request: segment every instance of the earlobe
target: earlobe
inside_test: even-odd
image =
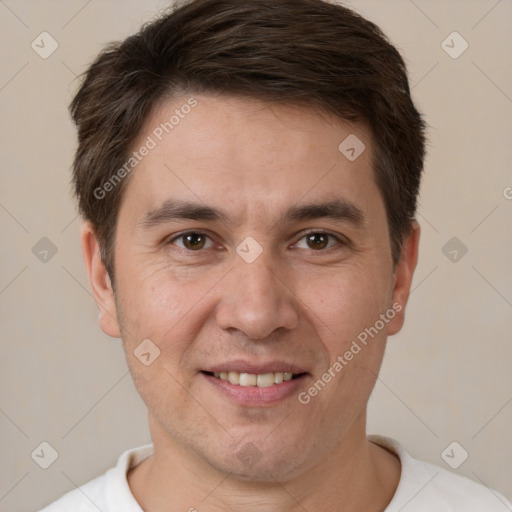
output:
[[[411,288],[412,281],[418,260],[418,253],[420,234],[420,225],[415,221],[413,221],[410,232],[404,239],[399,262],[395,270],[395,277],[392,298],[392,303],[397,313],[393,319],[388,325],[388,335],[393,335],[400,331],[403,325],[405,317],[405,311]]]
[[[82,251],[89,280],[94,298],[99,310],[99,321],[101,329],[108,335],[117,338],[121,336],[117,314],[115,299],[111,281],[105,266],[101,258],[100,249],[93,227],[89,222],[85,222],[82,227],[81,236]]]

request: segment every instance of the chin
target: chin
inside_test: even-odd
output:
[[[211,466],[218,471],[238,480],[254,483],[274,483],[278,481],[282,482],[292,479],[306,469],[307,464],[305,460],[306,456],[303,444],[298,443],[297,446],[302,446],[301,450],[297,450],[294,446],[288,445],[272,446],[267,439],[267,443],[260,440],[255,442],[248,440],[226,448],[223,452],[209,453],[204,457]]]

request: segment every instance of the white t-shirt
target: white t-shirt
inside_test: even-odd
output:
[[[415,459],[409,455],[401,445],[392,439],[380,436],[369,436],[369,439],[395,453],[401,461],[401,475],[398,487],[392,500],[384,512],[512,512],[512,504],[502,495],[491,489],[429,463]],[[149,444],[123,453],[120,457],[116,466],[103,475],[68,493],[52,504],[44,508],[40,512],[118,512],[144,512],[130,491],[126,476],[129,469],[153,454],[153,445]]]

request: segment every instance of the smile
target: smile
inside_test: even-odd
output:
[[[257,374],[245,373],[240,373],[236,371],[224,371],[222,372],[203,372],[206,374],[211,375],[216,378],[228,382],[233,385],[239,385],[245,387],[261,387],[259,388],[274,386],[298,377],[301,374],[294,374],[290,372],[278,372]]]

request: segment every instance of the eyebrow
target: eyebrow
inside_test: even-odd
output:
[[[229,215],[225,210],[190,201],[174,200],[170,199],[164,202],[157,208],[146,212],[140,224],[142,228],[147,229],[173,221],[187,219],[214,222],[220,222],[230,226],[234,224]],[[337,199],[329,201],[316,203],[311,202],[301,205],[295,205],[289,208],[280,219],[279,222],[293,222],[313,220],[323,218],[347,222],[357,227],[363,227],[367,222],[367,217],[360,208],[344,199]]]

